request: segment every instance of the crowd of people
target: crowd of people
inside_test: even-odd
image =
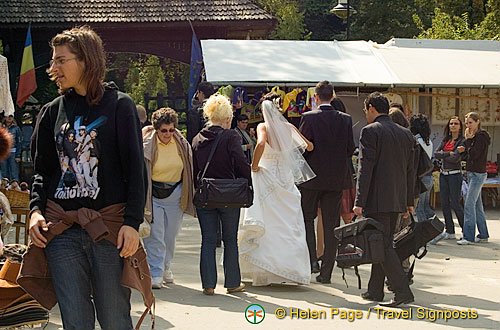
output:
[[[458,117],[450,118],[440,145],[433,151],[429,121],[421,114],[406,118],[400,105],[391,105],[383,94],[375,91],[365,99],[363,110],[368,123],[361,131],[356,174],[351,160],[355,150],[351,118],[340,100],[335,97],[332,84],[325,80],[317,84],[314,97],[318,108],[302,114],[298,128],[288,122],[279,110],[280,97],[269,93],[260,101],[264,119],[254,130],[248,130],[248,117],[240,115],[233,119],[233,105],[208,82],[199,83],[195,107],[188,112],[188,130],[186,139],[178,129],[179,117],[174,109],[162,108],[153,112],[150,124],[144,111],[112,83],[104,83],[105,59],[101,38],[87,26],[60,32],[51,41],[53,56],[48,72],[62,94],[43,108],[35,129],[32,148],[35,170],[32,192],[29,231],[32,245],[24,259],[18,284],[49,309],[58,301],[65,329],[94,328],[95,315],[102,327],[108,329],[133,329],[130,314],[130,287],[141,291],[146,307],[151,308],[154,300],[152,291],[174,281],[172,262],[184,212],[197,217],[201,231],[200,271],[202,291],[205,295],[214,295],[217,282],[216,250],[219,236],[223,243],[224,286],[228,293],[244,291],[246,279],[256,286],[287,283],[309,284],[313,272],[318,283],[329,284],[335,263],[338,241],[334,234],[341,221],[350,222],[353,215],[372,218],[382,223],[385,261],[372,266],[368,289],[361,298],[381,302],[384,298],[384,281],[386,276],[395,295],[385,306],[394,307],[414,301],[407,270],[393,249],[393,235],[407,223],[409,215],[415,213],[419,222],[436,215],[429,205],[429,193],[433,174],[419,175],[416,164],[421,156],[439,159],[441,194],[446,230],[438,239],[456,238],[451,209],[455,212],[464,234],[457,244],[464,245],[487,241],[489,237],[480,192],[486,176],[486,158],[490,137],[481,127],[479,115],[471,111],[465,118],[466,130]],[[254,203],[248,208],[194,206],[193,199],[201,177],[220,179],[245,178],[254,191]],[[48,286],[32,285],[48,278],[31,274],[45,259],[51,275]],[[462,183],[461,160],[466,160],[468,188],[464,209],[460,203]],[[149,235],[145,234],[143,250],[138,230],[143,220],[149,227]]]

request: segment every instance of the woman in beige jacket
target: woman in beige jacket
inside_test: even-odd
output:
[[[192,151],[187,141],[176,128],[178,124],[178,117],[176,111],[170,108],[161,108],[152,114],[152,126],[145,126],[142,131],[143,137],[144,155],[148,177],[148,187],[146,196],[145,217],[151,225],[151,235],[143,240],[146,248],[148,261],[151,271],[153,289],[160,289],[164,281],[172,284],[174,277],[169,265],[174,255],[176,237],[180,229],[184,212],[195,216],[195,211],[192,202],[194,190],[193,185],[193,172]]]

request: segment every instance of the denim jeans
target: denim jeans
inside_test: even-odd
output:
[[[8,158],[1,162],[1,173],[3,178],[8,178],[9,180],[10,181],[15,179],[15,180],[19,181],[18,172],[18,164],[15,160],[15,155],[11,154]]]
[[[45,249],[56,295],[61,313],[64,330],[76,329],[80,330],[95,329],[95,313],[102,329],[109,330],[114,329],[119,330],[132,329],[130,297],[131,293],[130,289],[120,285],[122,275],[123,261],[116,246],[105,239],[95,243],[82,228],[75,226],[58,235],[49,243]]]
[[[430,191],[432,187],[433,183],[433,178],[432,174],[424,176],[421,180],[427,190],[419,195],[419,201],[417,206],[415,210],[415,213],[417,217],[419,222],[423,221],[435,216],[435,213],[430,206]]]
[[[182,184],[179,184],[169,197],[162,199],[153,198],[153,221],[151,224],[151,232],[150,236],[144,239],[144,243],[147,254],[147,258],[152,277],[155,278],[162,277],[165,270],[170,268],[170,263],[174,255],[176,238],[180,230],[184,213],[180,206],[182,191]]]
[[[482,186],[487,178],[487,173],[467,172],[468,186],[468,192],[465,200],[464,217],[464,226],[463,231],[464,235],[464,239],[470,242],[475,242],[475,230],[476,224],[479,232],[478,238],[489,238],[484,209],[483,207],[481,195]]]
[[[440,174],[439,180],[440,192],[440,197],[444,219],[445,219],[446,233],[451,234],[455,234],[455,229],[451,210],[453,210],[463,231],[464,221],[464,210],[460,202],[461,196],[462,181],[463,181],[461,173],[448,175]]]
[[[233,288],[239,286],[241,282],[237,237],[239,222],[240,208],[197,208],[197,214],[200,225],[202,237],[200,264],[200,270],[203,288],[215,288],[217,281],[216,250],[217,234],[217,228],[220,220],[222,224],[222,239],[224,243],[223,268],[224,268],[224,287],[229,288]]]

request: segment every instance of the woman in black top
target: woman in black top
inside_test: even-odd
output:
[[[251,183],[250,167],[241,147],[241,138],[236,131],[230,129],[233,114],[231,104],[227,98],[219,94],[214,94],[208,99],[203,108],[204,114],[209,120],[209,125],[194,137],[192,145],[193,149],[193,160],[195,188],[208,160],[211,149],[219,132],[223,132],[207,171],[204,177],[211,178],[245,178]],[[219,218],[222,224],[222,239],[224,243],[224,269],[225,281],[224,285],[228,293],[242,291],[244,286],[241,282],[241,277],[238,258],[239,258],[237,240],[237,236],[240,212],[239,208],[197,208],[196,209],[202,235],[200,270],[204,294],[213,295],[217,281],[216,256],[217,231]]]
[[[449,120],[444,130],[443,139],[434,154],[436,159],[440,160],[440,175],[439,180],[440,194],[440,198],[442,206],[443,215],[445,219],[446,229],[439,237],[439,239],[455,239],[455,230],[451,210],[453,210],[463,231],[464,215],[464,209],[460,202],[461,196],[462,180],[461,162],[462,154],[465,150],[464,144],[465,140],[463,136],[463,128],[461,120],[456,116],[452,116]]]
[[[465,145],[467,152],[467,161],[466,168],[467,172],[468,190],[465,201],[464,227],[463,229],[464,237],[456,243],[462,245],[468,245],[477,242],[486,242],[489,237],[481,195],[482,187],[487,177],[486,168],[488,148],[490,141],[490,136],[485,130],[481,129],[479,115],[475,112],[470,112],[465,116],[466,122],[465,139],[466,137]],[[477,224],[479,235],[475,238],[475,230]]]

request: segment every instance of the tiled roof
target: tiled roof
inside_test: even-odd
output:
[[[185,21],[189,19],[193,21],[222,21],[245,20],[273,20],[272,16],[259,7],[251,0],[187,0],[183,1],[177,0],[0,0],[0,20],[1,24],[38,23],[130,23],[155,22],[159,23],[166,22]]]

